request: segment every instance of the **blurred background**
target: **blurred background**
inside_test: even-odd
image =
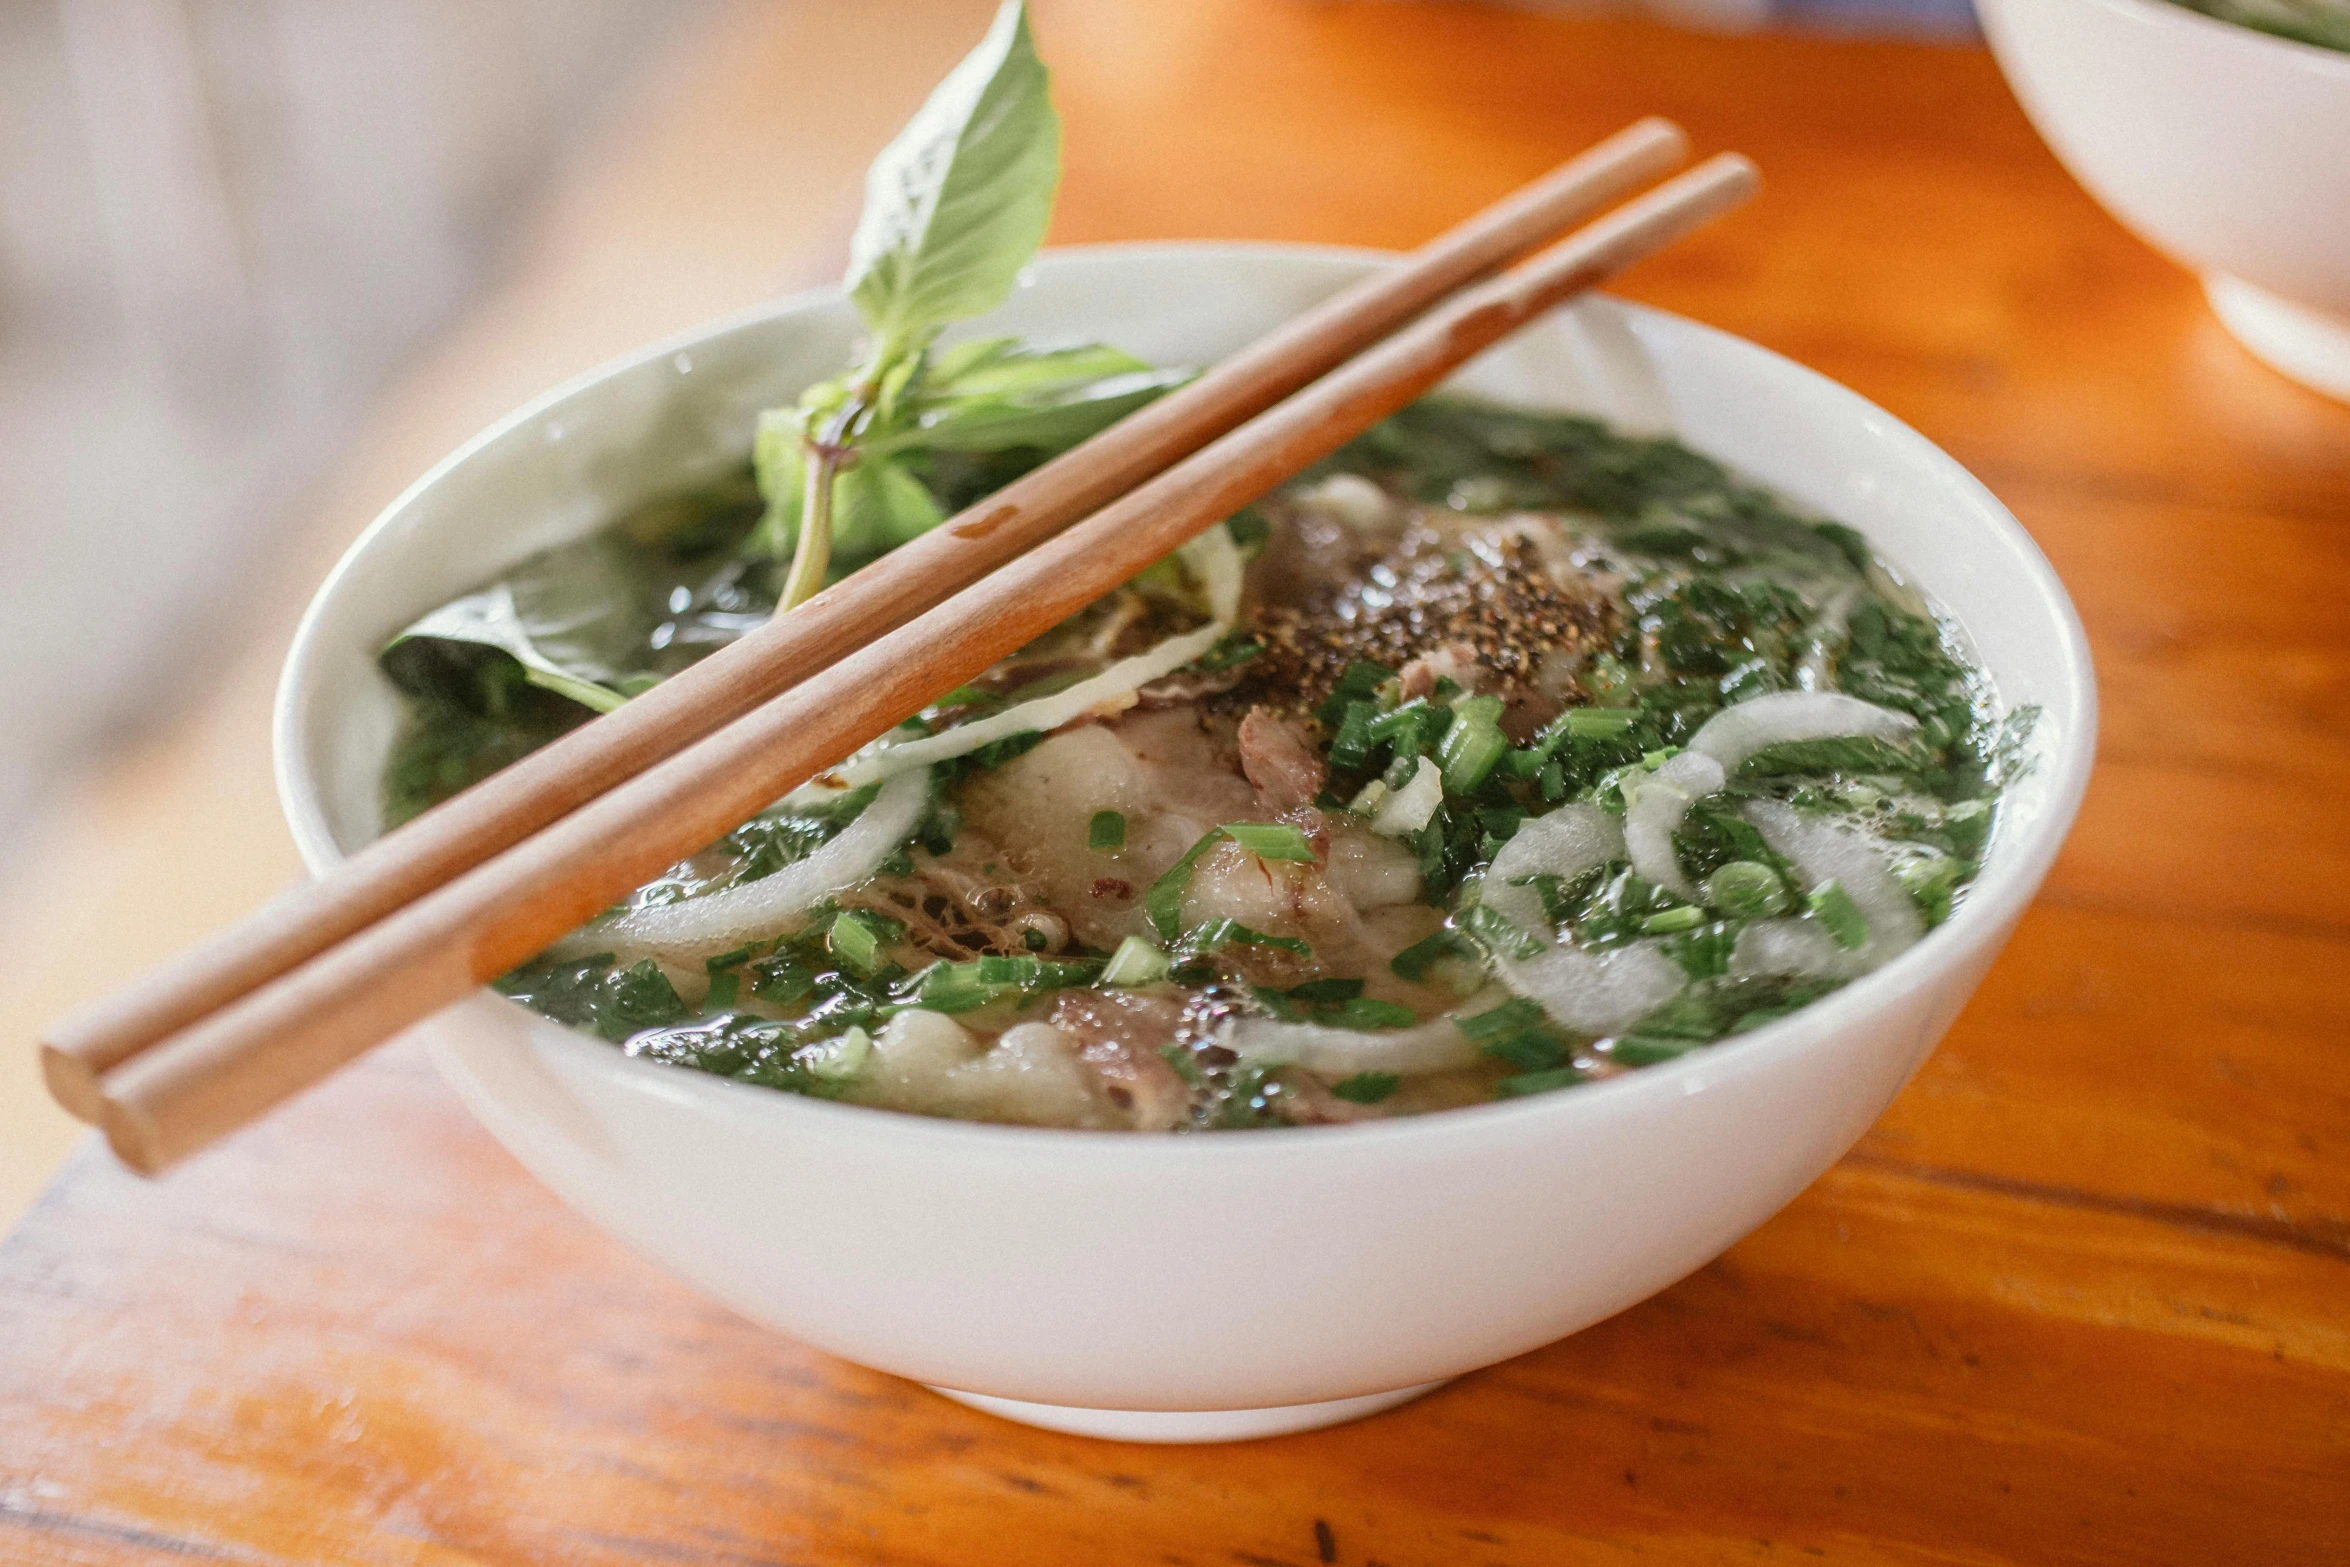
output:
[[[10,589],[0,634],[0,876],[22,892],[0,914],[17,934],[0,1085],[0,1228],[15,1219],[77,1132],[38,1090],[28,1047],[43,1015],[94,990],[105,974],[159,954],[82,951],[76,934],[142,918],[164,948],[256,901],[289,872],[290,856],[265,857],[243,878],[191,863],[159,883],[152,853],[119,853],[116,885],[104,885],[109,791],[139,788],[139,750],[230,681],[265,682],[299,599],[360,521],[459,437],[546,384],[543,362],[504,388],[476,380],[448,397],[418,367],[466,321],[489,331],[481,303],[522,271],[564,265],[563,192],[584,180],[625,104],[657,91],[663,61],[724,31],[747,7],[708,0],[0,0],[0,581]],[[704,290],[719,309],[836,271],[861,166],[984,24],[986,0],[750,0],[764,23],[796,10],[782,78],[811,101],[748,166],[784,194],[746,202],[744,222],[777,220],[769,270]],[[1519,0],[1525,9],[1643,11],[1677,25],[1729,31],[1786,25],[1972,39],[1968,0]],[[321,496],[366,416],[381,469]],[[581,369],[649,334],[618,322],[574,334]],[[383,436],[383,398],[404,376],[420,433],[412,449]],[[49,895],[70,878],[112,911],[86,925]],[[626,269],[628,248],[605,237],[600,264]],[[1302,4],[1441,4],[1441,0],[1297,0]]]

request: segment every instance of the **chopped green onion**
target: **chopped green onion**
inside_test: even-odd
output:
[[[877,918],[860,911],[852,910],[841,913],[829,928],[828,943],[831,951],[856,973],[869,976],[877,972],[884,963],[883,943],[896,934],[884,929]]]
[[[746,945],[712,957],[705,961],[705,972],[714,975],[746,963],[750,958],[752,949],[750,945]]]
[[[1239,822],[1222,825],[1220,831],[1243,849],[1261,860],[1316,863],[1318,858],[1300,828],[1288,824]]]
[[[1588,1080],[1581,1068],[1568,1065],[1513,1076],[1497,1082],[1493,1088],[1497,1098],[1523,1097],[1576,1086]]]
[[[1357,814],[1366,816],[1375,815],[1393,793],[1382,779],[1372,779],[1364,785],[1347,804],[1347,809]]]
[[[1103,985],[1126,988],[1148,985],[1165,978],[1172,966],[1169,956],[1158,947],[1140,937],[1128,936],[1119,945],[1102,971],[1100,981]]]
[[[1682,905],[1649,915],[1641,921],[1641,930],[1647,934],[1668,934],[1690,930],[1706,921],[1705,911],[1693,905]]]
[[[1163,940],[1173,943],[1181,934],[1182,906],[1194,874],[1197,860],[1224,837],[1223,829],[1212,829],[1193,844],[1177,862],[1152,883],[1145,895],[1145,910],[1154,928]]]
[[[738,997],[740,978],[739,972],[731,968],[712,977],[703,1002],[705,1012],[718,1012],[726,1010],[734,1006]]]
[[[1333,977],[1307,981],[1291,988],[1285,993],[1289,998],[1311,1004],[1348,1002],[1360,997],[1364,988],[1364,981],[1359,978],[1343,978]]]
[[[1402,1079],[1396,1073],[1367,1071],[1358,1073],[1332,1085],[1331,1092],[1341,1100],[1364,1105],[1376,1104],[1390,1097],[1400,1089]]]
[[[1394,677],[1394,672],[1374,663],[1358,661],[1349,663],[1316,715],[1326,728],[1338,724],[1350,703],[1370,700],[1379,686]]]
[[[1865,945],[1869,937],[1869,926],[1866,917],[1837,879],[1830,878],[1817,884],[1810,892],[1808,902],[1810,909],[1839,945],[1847,950],[1856,950]]]
[[[1768,866],[1751,860],[1733,860],[1722,865],[1706,880],[1703,890],[1709,904],[1733,916],[1741,918],[1759,918],[1783,912],[1787,905],[1785,888],[1778,874]]]
[[[1291,999],[1280,990],[1267,987],[1251,986],[1250,993],[1266,1010],[1276,1020],[1287,1022],[1303,1021],[1307,1014],[1306,1009]]]
[[[1126,821],[1123,814],[1114,810],[1101,810],[1092,815],[1088,829],[1088,848],[1097,852],[1115,852],[1123,847],[1126,835]]]
[[[1618,737],[1631,727],[1639,716],[1636,711],[1620,708],[1584,707],[1569,710],[1554,722],[1553,728],[1561,735],[1598,739]]]
[[[1415,698],[1377,717],[1369,726],[1368,739],[1372,745],[1391,744],[1393,756],[1398,760],[1426,753],[1439,729],[1447,720],[1444,710],[1433,707],[1423,698]]]
[[[1401,1004],[1370,997],[1355,997],[1334,1006],[1316,1009],[1317,1019],[1348,1029],[1362,1030],[1409,1027],[1419,1023],[1418,1013]]]
[[[896,994],[907,1003],[929,1011],[951,1014],[973,1010],[997,998],[1000,989],[981,980],[975,964],[941,961],[929,966],[899,987]]]
[[[1964,872],[1963,863],[1951,856],[1936,853],[1906,861],[1896,868],[1896,877],[1925,914],[1930,924],[1938,924],[1951,913],[1954,891]]]
[[[1497,726],[1503,704],[1498,697],[1478,696],[1457,703],[1452,710],[1453,717],[1438,746],[1437,757],[1443,769],[1446,790],[1457,795],[1470,792],[1483,782],[1510,747]]]
[[[790,1006],[803,1000],[816,989],[817,973],[801,963],[777,957],[752,967],[752,993],[759,998],[781,1006]]]
[[[1539,1004],[1521,996],[1483,1013],[1454,1020],[1457,1027],[1485,1053],[1504,1059],[1528,1072],[1544,1072],[1569,1065],[1570,1048]]]
[[[1390,962],[1390,969],[1398,977],[1413,983],[1423,982],[1434,964],[1449,957],[1470,957],[1476,955],[1474,948],[1454,930],[1440,930],[1400,951]]]
[[[1236,632],[1228,635],[1187,667],[1191,671],[1204,673],[1224,670],[1249,662],[1264,652],[1264,645],[1249,634]]]
[[[965,962],[936,962],[899,986],[894,993],[902,1003],[944,1013],[968,1011],[1005,997],[1089,984],[1103,971],[1095,961],[1051,961],[1023,955],[992,955]]]
[[[1376,704],[1368,699],[1346,703],[1328,751],[1328,760],[1331,766],[1349,770],[1361,767],[1366,761],[1372,744],[1370,730],[1378,712]]]
[[[801,1053],[800,1061],[811,1075],[829,1082],[842,1082],[854,1078],[863,1070],[872,1053],[872,1039],[862,1027],[851,1027],[845,1033]]]
[[[1548,1018],[1538,1003],[1529,998],[1519,996],[1485,1012],[1455,1019],[1456,1024],[1467,1037],[1481,1042],[1545,1023]]]
[[[1531,959],[1541,953],[1545,943],[1484,903],[1469,908],[1459,919],[1460,928],[1492,951],[1504,956],[1521,960]]]
[[[1658,1064],[1678,1057],[1697,1047],[1700,1041],[1664,1037],[1644,1036],[1636,1033],[1618,1036],[1606,1051],[1612,1059],[1625,1066],[1644,1066]]]
[[[1206,922],[1184,934],[1177,948],[1179,954],[1186,957],[1202,954],[1229,945],[1263,946],[1277,948],[1308,956],[1312,953],[1311,945],[1298,938],[1277,936],[1258,931],[1230,918],[1218,918]]]

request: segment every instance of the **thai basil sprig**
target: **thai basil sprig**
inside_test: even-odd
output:
[[[872,165],[845,284],[869,334],[858,366],[760,418],[754,461],[767,508],[754,547],[792,561],[778,605],[787,610],[822,588],[835,552],[869,559],[938,525],[944,512],[917,470],[925,453],[1061,449],[1085,438],[1181,379],[1103,345],[1034,350],[1003,337],[932,349],[940,329],[1002,304],[1043,238],[1060,175],[1060,123],[1049,97],[1049,75],[1034,49],[1023,0],[1007,0],[980,46],[960,63]]]

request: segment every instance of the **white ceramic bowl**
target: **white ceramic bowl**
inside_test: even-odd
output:
[[[2074,815],[2091,762],[2095,702],[2087,650],[2063,588],[2013,518],[1948,456],[1850,391],[1739,339],[1660,313],[1595,298],[1487,355],[1463,379],[1480,392],[1665,428],[1865,532],[1963,620],[2007,701],[2041,705],[2036,771],[2012,793],[1989,864],[1955,919],[1882,971],[1785,1021],[1677,1062],[1571,1092],[1387,1123],[1193,1137],[1074,1132],[949,1122],[826,1103],[636,1060],[485,991],[422,1025],[442,1070],[474,1113],[530,1170],[591,1219],[713,1298],[820,1348],[1060,1429],[1169,1441],[1245,1436],[1329,1423],[1569,1334],[1680,1279],[1777,1211],[1857,1140],[1943,1033],[2033,895]],[[647,351],[556,391],[473,441],[396,501],[344,558],[311,607],[284,672],[275,729],[283,801],[306,862],[322,871],[376,832],[376,777],[396,712],[372,654],[403,623],[520,558],[742,457],[755,413],[843,362],[853,317],[830,294],[802,296]],[[1367,253],[1241,245],[1168,245],[1053,252],[987,328],[1055,338],[1100,336],[1162,363],[1211,360],[1385,260]]]
[[[2030,118],[2069,171],[2128,228],[2201,276],[2220,319],[2247,348],[2279,370],[2333,396],[2350,399],[2350,55],[2220,22],[2164,0],[1977,0],[1993,52]]]

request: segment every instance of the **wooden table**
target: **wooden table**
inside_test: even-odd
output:
[[[1151,1449],[1065,1439],[998,1422],[761,1331],[698,1299],[571,1217],[472,1126],[412,1052],[395,1048],[161,1184],[140,1183],[89,1147],[0,1253],[0,1557],[10,1561],[1538,1563],[1570,1560],[2292,1563],[2350,1561],[2350,412],[2258,368],[2220,335],[2189,278],[2131,241],[2061,175],[1976,50],[1773,37],[1734,41],[1484,9],[1249,0],[1045,0],[1038,22],[1069,124],[1059,241],[1234,234],[1403,246],[1645,110],[1759,158],[1768,200],[1630,279],[1625,291],[1758,339],[1855,386],[1951,449],[2010,503],[2050,553],[2089,622],[2107,701],[2100,773],[2048,890],[1946,1043],[1860,1148],[1778,1218],[1687,1281],[1611,1321],[1370,1422],[1246,1447]],[[534,384],[782,282],[812,194],[845,195],[857,160],[805,164],[815,111],[786,86],[824,11],[751,5],[686,53],[549,217],[511,285],[394,400],[322,505],[303,576],[410,472]],[[268,645],[227,681],[213,711],[118,775],[48,854],[108,854],[109,891],[52,904],[35,939],[50,989],[88,987],[88,942],[176,934],[262,892],[289,868],[256,763]],[[979,25],[969,2],[894,18],[892,79],[824,128],[864,154]],[[798,168],[797,209],[760,179]]]

